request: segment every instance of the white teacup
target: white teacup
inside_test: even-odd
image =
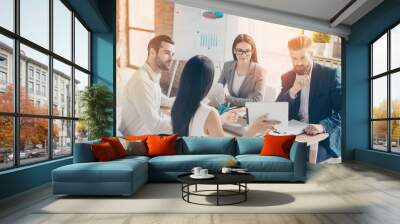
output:
[[[202,174],[200,173],[202,169],[202,167],[194,167],[195,168],[192,168],[191,172],[195,175],[197,175],[198,176]]]
[[[207,176],[208,174],[208,169],[201,169],[200,172],[200,176]]]
[[[233,170],[231,168],[227,167],[222,167],[222,168],[221,172],[224,173],[229,173]]]

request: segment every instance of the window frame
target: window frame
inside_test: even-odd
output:
[[[49,45],[48,49],[27,39],[20,35],[20,0],[14,0],[13,3],[14,16],[13,21],[14,30],[12,31],[0,26],[0,35],[12,39],[13,43],[12,62],[11,69],[14,81],[13,108],[13,112],[4,112],[0,111],[0,116],[5,117],[11,117],[13,121],[13,166],[0,168],[0,172],[40,163],[56,159],[56,160],[68,157],[73,156],[75,139],[75,124],[80,118],[75,116],[75,108],[71,107],[71,114],[66,116],[59,116],[53,115],[53,59],[54,59],[71,67],[71,104],[74,105],[75,101],[75,89],[73,84],[75,81],[75,69],[87,74],[89,78],[88,86],[92,86],[92,67],[91,54],[92,44],[91,42],[92,32],[83,20],[72,8],[65,0],[59,0],[67,9],[71,11],[71,16],[70,20],[72,28],[71,33],[71,59],[67,59],[53,51],[53,31],[54,33],[53,24],[53,0],[48,0],[49,6]],[[21,113],[20,108],[20,89],[21,85],[20,68],[21,63],[20,48],[21,43],[22,44],[48,56],[48,76],[46,82],[45,93],[48,98],[48,111],[46,115]],[[48,127],[47,146],[48,156],[37,162],[21,164],[20,153],[20,118],[42,118],[47,119]],[[67,155],[57,156],[53,155],[54,150],[53,141],[53,122],[59,120],[71,121],[71,153]],[[88,70],[75,63],[75,18],[81,23],[88,32]],[[35,86],[36,82],[42,84],[41,76],[43,71],[39,73],[39,80],[36,80],[36,76],[37,68],[33,67],[33,78],[32,80],[28,71],[31,66],[27,62],[26,82],[31,81],[34,83],[34,92],[36,92]],[[42,97],[42,94],[38,95]]]
[[[391,125],[393,121],[400,121],[400,117],[392,117],[392,105],[391,92],[392,90],[391,85],[391,81],[393,76],[400,72],[400,67],[395,68],[391,69],[391,32],[395,27],[400,26],[400,21],[397,21],[388,28],[369,43],[368,42],[369,52],[369,79],[368,77],[369,85],[369,149],[375,151],[383,152],[393,154],[400,154],[400,152],[393,152],[392,149],[392,125]],[[386,107],[387,113],[386,118],[373,118],[373,81],[382,77],[386,77],[387,95],[387,103]],[[386,71],[379,74],[373,75],[373,44],[386,34],[387,36],[387,64]],[[386,121],[387,130],[386,133],[387,136],[386,141],[386,151],[381,150],[374,148],[373,123],[377,121]]]

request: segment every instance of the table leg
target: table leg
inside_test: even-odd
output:
[[[217,184],[217,206],[219,206],[219,184]]]
[[[195,184],[195,192],[197,192],[198,191],[197,184]]]
[[[247,185],[247,181],[245,184],[245,201],[247,201],[247,191],[248,193]]]

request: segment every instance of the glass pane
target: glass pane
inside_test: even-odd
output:
[[[53,140],[53,157],[58,157],[72,154],[72,121],[70,120],[53,120],[53,136],[52,134]]]
[[[49,159],[48,146],[48,119],[39,118],[21,117],[20,120],[20,164],[25,164],[37,162],[43,160]]]
[[[400,82],[400,72],[393,74],[391,74],[391,116],[400,118],[400,88],[399,90]]]
[[[72,45],[71,41],[72,35],[72,23],[71,25],[72,12],[59,0],[53,0],[53,18],[54,16],[53,25],[53,51],[71,61],[71,53]]]
[[[387,34],[385,34],[374,43],[373,42],[372,49],[373,47],[372,58],[373,76],[380,74],[387,71]]]
[[[3,169],[7,168],[12,167],[14,163],[13,144],[13,118],[9,116],[0,116],[0,166],[0,170]]]
[[[20,80],[21,84],[20,95],[20,107],[21,113],[30,114],[48,115],[49,98],[48,89],[48,63],[49,59],[48,56],[37,51],[22,44],[21,45]]]
[[[13,40],[2,35],[0,35],[0,111],[5,112],[14,112],[14,88],[13,57]]]
[[[86,69],[89,69],[89,33],[86,29],[80,22],[76,17],[75,19],[75,63]]]
[[[53,115],[67,117],[72,117],[72,83],[71,66],[65,64],[55,59],[53,61]]]
[[[373,100],[372,98],[373,104],[373,118],[386,118],[387,116],[387,78],[386,76],[375,79],[374,79],[372,84]]]
[[[129,64],[134,66],[138,66],[138,67],[143,65],[147,57],[147,46],[149,41],[154,37],[154,33],[136,30],[130,30],[129,33],[129,47],[130,45],[129,54]]]
[[[155,29],[155,7],[154,0],[129,0],[129,27],[140,28],[142,29],[153,30]]]
[[[81,91],[83,91],[87,85],[88,87],[89,85],[89,75],[80,71],[81,70],[75,69],[75,117],[79,117],[81,113],[81,107],[79,106],[80,102],[80,97]]]
[[[88,140],[88,131],[86,123],[84,120],[77,120],[79,121],[75,121],[75,143],[80,142],[84,142]]]
[[[36,1],[28,0],[20,0],[20,31],[22,36],[31,41],[43,47],[48,48],[49,42],[49,0],[34,0]]]
[[[400,67],[400,24],[391,30],[391,69],[394,69]]]
[[[391,147],[391,151],[393,152],[400,153],[400,120],[393,120],[395,121],[391,121],[391,142],[392,140]]]
[[[13,24],[14,11],[13,0],[1,0],[0,3],[0,26],[7,29],[11,31],[14,31]]]
[[[387,151],[387,121],[373,121],[372,124],[372,133],[373,145],[373,149],[385,151]]]

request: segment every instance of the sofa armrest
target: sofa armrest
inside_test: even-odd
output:
[[[77,143],[74,144],[73,163],[78,163],[95,162],[96,160],[91,150],[91,145],[100,143],[100,140],[96,140],[92,141]]]
[[[293,163],[293,177],[295,181],[305,181],[306,179],[307,158],[307,147],[306,143],[299,142],[295,141],[292,146],[290,152],[290,159]]]

